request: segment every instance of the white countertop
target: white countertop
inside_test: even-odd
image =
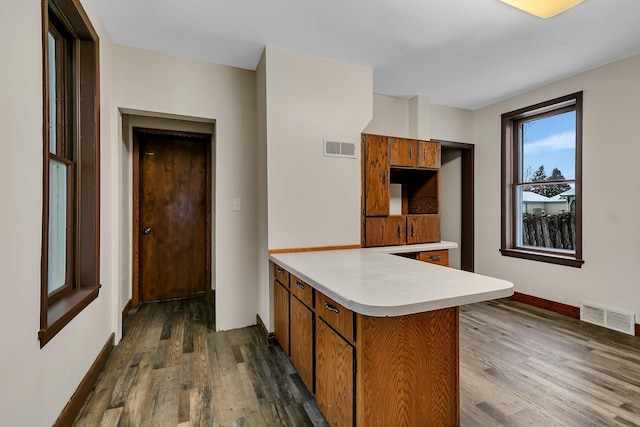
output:
[[[390,246],[374,247],[368,248],[368,250],[392,254],[417,252],[437,250],[450,249],[454,249],[458,248],[458,244],[455,242],[443,241],[435,243],[418,244],[410,245]]]
[[[513,284],[507,281],[451,268],[405,258],[381,252],[379,248],[358,249],[276,254],[269,255],[271,260],[306,282],[313,287],[347,308],[364,315],[383,317],[391,317],[458,306],[471,303],[506,297],[513,295]]]

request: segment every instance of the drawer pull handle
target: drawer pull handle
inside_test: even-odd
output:
[[[277,274],[278,273],[284,273],[284,270],[282,268],[278,267],[276,269]]]
[[[382,180],[382,184],[385,185],[387,184],[387,171],[384,171],[383,174]]]
[[[304,289],[305,287],[304,283],[302,283],[296,280],[295,282],[296,286],[300,288],[300,289]]]
[[[330,302],[325,302],[324,307],[325,305],[325,309],[326,309],[333,312],[337,314],[339,313],[339,309],[335,306],[329,303]]]
[[[426,161],[426,148],[424,148],[423,151],[423,161]]]
[[[411,224],[411,236],[414,237],[415,235],[415,233],[414,224]]]
[[[433,255],[429,257],[431,258],[430,259],[434,261],[438,261],[442,258],[438,255]]]
[[[402,237],[401,225],[398,225],[397,228],[397,237],[400,238]]]
[[[409,147],[409,157],[411,160],[413,152],[413,148],[411,147]]]

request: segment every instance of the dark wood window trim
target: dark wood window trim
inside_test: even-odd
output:
[[[501,200],[502,205],[501,226],[501,255],[506,256],[580,268],[584,262],[582,258],[582,131],[583,109],[583,92],[578,92],[503,114],[501,119],[502,135],[502,165]],[[576,232],[575,253],[568,254],[560,251],[517,246],[516,207],[516,185],[519,181],[518,175],[519,167],[519,133],[517,127],[518,122],[524,119],[554,115],[561,112],[576,109],[576,169],[575,173],[576,215]]]
[[[43,218],[41,272],[41,300],[39,340],[41,348],[49,341],[98,296],[100,287],[99,278],[99,208],[100,191],[99,106],[99,38],[79,0],[50,0],[42,2],[43,118]],[[68,208],[67,227],[71,229],[68,233],[66,280],[61,288],[52,293],[48,293],[49,173],[49,164],[51,159],[62,162],[69,168],[67,196]],[[61,78],[56,80],[55,147],[50,147],[49,60],[48,38],[50,29],[56,37],[56,57],[55,72]],[[55,148],[55,154],[51,154],[51,148]]]

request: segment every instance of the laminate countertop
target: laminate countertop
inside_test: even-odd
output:
[[[393,317],[452,307],[510,296],[513,292],[513,284],[507,281],[486,276],[397,256],[384,252],[379,248],[357,249],[271,254],[270,260],[284,268],[327,296],[350,310],[363,315],[379,317]]]

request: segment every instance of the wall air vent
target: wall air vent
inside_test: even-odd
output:
[[[356,144],[329,140],[325,139],[323,142],[323,148],[324,156],[331,157],[336,157],[349,158],[356,159],[355,149],[356,151]]]
[[[628,334],[633,335],[635,334],[635,315],[630,313],[626,313],[618,310],[614,310],[582,301],[580,309],[580,319],[586,322]]]

